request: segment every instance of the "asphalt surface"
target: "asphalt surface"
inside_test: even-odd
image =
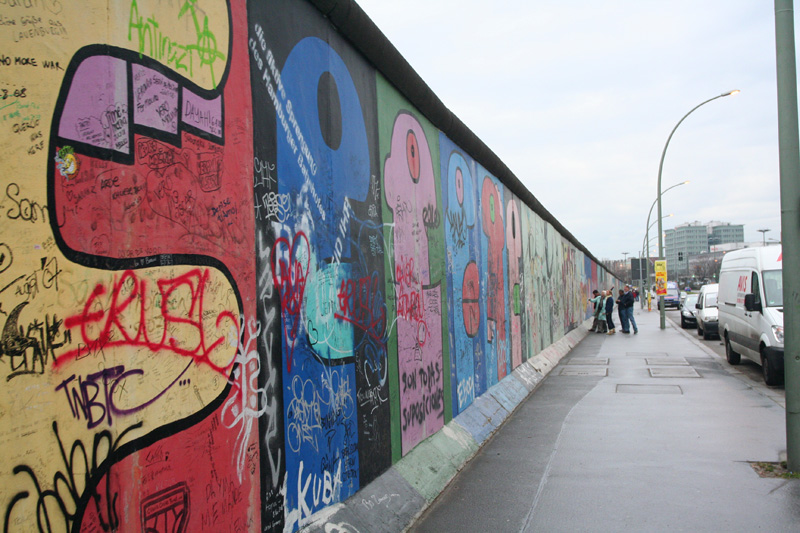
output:
[[[729,364],[709,347],[693,330],[683,330],[670,320],[665,330],[659,330],[659,313],[635,309],[640,334],[610,336],[590,333],[551,373],[452,482],[410,530],[422,532],[647,531],[800,531],[800,481],[758,477],[750,461],[778,462],[785,450],[785,410],[781,388],[769,388]]]

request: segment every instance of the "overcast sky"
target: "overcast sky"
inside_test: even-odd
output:
[[[744,225],[746,241],[762,241],[761,228],[768,228],[767,238],[780,239],[780,209],[774,7],[768,0],[592,0],[500,0],[493,2],[470,0],[356,0],[440,98],[470,128],[483,140],[566,228],[600,259],[623,258],[622,251],[639,255],[649,208],[656,197],[659,159],[670,132],[684,114],[703,101],[736,88],[742,93],[716,100],[694,111],[678,128],[667,150],[662,177],[663,189],[687,179],[691,182],[664,194],[663,201],[664,229],[688,222],[718,220]],[[650,240],[655,242],[658,230],[653,226]]]

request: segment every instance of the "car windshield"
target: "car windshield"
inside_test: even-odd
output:
[[[771,270],[762,272],[765,296],[764,299],[767,307],[783,307],[782,270]]]
[[[705,304],[704,304],[706,308],[713,307],[717,307],[717,299],[718,293],[707,293],[705,299]]]
[[[698,299],[698,294],[688,294],[685,299],[683,304],[685,308],[693,309]]]

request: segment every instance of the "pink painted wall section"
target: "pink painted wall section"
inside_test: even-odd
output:
[[[511,347],[511,355],[512,367],[515,368],[522,363],[523,343],[522,332],[522,272],[521,268],[522,252],[522,239],[521,222],[518,202],[512,199],[506,203],[506,225],[505,232],[507,240],[508,256],[508,276],[509,312]]]
[[[156,71],[138,64],[133,64],[131,68],[134,111],[134,119],[135,123],[164,131],[175,135],[178,130],[178,108],[179,84]]]
[[[504,378],[508,371],[507,357],[508,341],[507,337],[505,269],[505,242],[504,211],[500,187],[487,175],[482,181],[481,206],[483,232],[487,240],[486,253],[485,291],[487,322],[487,343],[496,363],[496,371],[491,371],[493,378],[489,380],[490,384]]]
[[[384,167],[384,182],[386,201],[392,212],[394,223],[394,284],[396,292],[397,318],[397,354],[399,369],[400,404],[402,415],[402,437],[403,455],[423,439],[439,430],[444,422],[444,409],[442,347],[442,287],[431,285],[428,241],[423,221],[425,212],[436,209],[437,203],[432,160],[427,138],[420,124],[410,114],[400,114],[395,121],[391,142],[391,150]]]
[[[127,71],[125,61],[110,56],[95,56],[84,61],[77,70],[64,109],[59,126],[59,135],[65,139],[124,153],[130,153],[129,136],[129,121]]]

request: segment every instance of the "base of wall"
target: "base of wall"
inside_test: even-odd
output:
[[[419,517],[514,411],[539,385],[547,374],[587,335],[592,320],[587,320],[536,356],[524,363],[478,398],[472,404],[438,432],[422,442],[383,474],[346,501],[329,507],[313,515],[300,531],[305,532],[343,532],[404,531]]]

